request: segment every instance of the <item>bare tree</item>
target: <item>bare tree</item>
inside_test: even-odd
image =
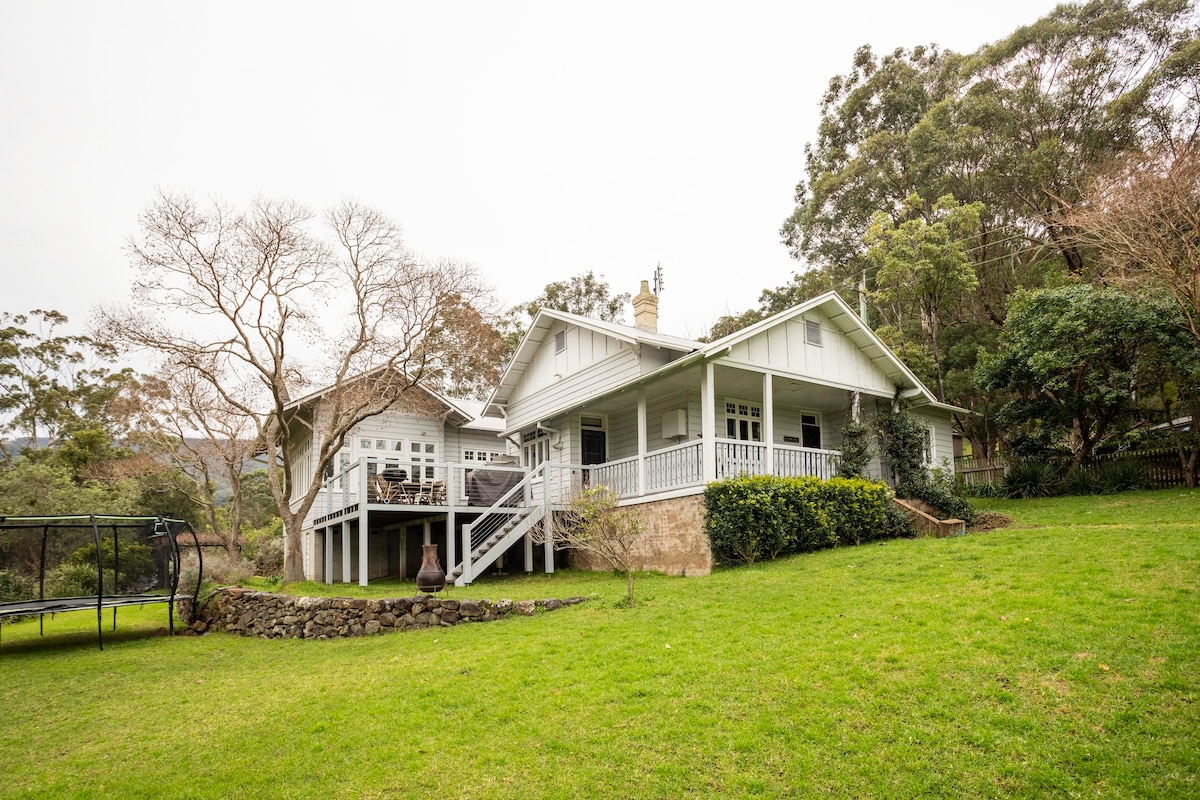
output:
[[[137,434],[150,451],[166,457],[182,474],[175,487],[201,510],[212,532],[220,537],[230,558],[241,560],[243,505],[242,479],[247,467],[262,449],[254,419],[228,403],[199,370],[184,368],[165,369],[141,381],[141,411]],[[223,486],[232,491],[225,520],[217,513],[222,504],[218,494]],[[249,405],[251,401],[244,397],[239,406]],[[225,393],[232,391],[232,387],[225,386]]]
[[[445,315],[450,306],[483,302],[488,293],[472,267],[456,262],[425,263],[405,248],[399,226],[379,212],[350,201],[341,203],[322,216],[324,236],[314,230],[314,215],[296,202],[256,199],[242,212],[218,202],[204,208],[188,196],[163,193],[139,216],[139,232],[127,245],[137,275],[128,306],[102,308],[95,320],[95,332],[122,348],[150,350],[161,355],[170,369],[189,371],[206,384],[228,413],[243,415],[263,449],[271,491],[279,507],[285,530],[285,580],[303,580],[301,527],[320,490],[324,473],[356,424],[411,396],[438,362],[445,338],[430,334],[455,323]],[[313,386],[322,387],[322,412],[309,418],[298,401]],[[312,453],[301,451],[298,443],[311,437]]]
[[[571,549],[597,560],[610,569],[623,573],[627,582],[627,604],[634,604],[634,588],[635,542],[645,531],[644,522],[639,512],[627,507],[620,507],[618,495],[605,485],[584,489],[574,497],[564,510],[555,512],[552,523],[534,534],[535,543],[544,543],[547,536],[552,537],[554,549]]]
[[[1125,159],[1108,172],[1095,179],[1084,193],[1084,203],[1072,215],[1072,224],[1080,233],[1082,241],[1096,250],[1114,280],[1131,288],[1166,287],[1182,312],[1191,335],[1200,343],[1200,140]]]

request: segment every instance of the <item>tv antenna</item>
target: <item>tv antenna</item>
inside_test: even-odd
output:
[[[656,296],[660,295],[663,288],[664,288],[663,276],[663,272],[660,261],[656,266],[654,273],[654,288],[653,292]]]

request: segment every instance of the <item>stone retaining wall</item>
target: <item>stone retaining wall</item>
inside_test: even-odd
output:
[[[527,616],[583,602],[584,598],[532,600],[452,600],[429,596],[379,599],[298,597],[250,590],[237,587],[219,588],[200,604],[199,610],[191,625],[191,630],[201,633],[212,630],[265,638],[336,638],[432,627],[446,627],[467,622],[486,622],[514,615]],[[178,601],[178,612],[183,619],[192,619],[189,597]]]

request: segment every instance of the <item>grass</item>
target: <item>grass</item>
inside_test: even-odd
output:
[[[269,641],[220,635],[169,638],[146,635],[164,624],[155,610],[125,614],[102,653],[94,647],[94,614],[60,615],[39,640],[35,624],[5,625],[0,646],[0,698],[7,715],[0,733],[0,797],[159,798],[472,797],[1200,797],[1200,596],[1200,492],[1176,490],[1093,498],[979,503],[1014,518],[1011,528],[953,539],[923,539],[828,551],[696,578],[639,577],[637,606],[618,608],[625,586],[621,576],[571,573],[480,584],[451,596],[593,596],[591,602],[552,613],[488,624],[339,641]]]

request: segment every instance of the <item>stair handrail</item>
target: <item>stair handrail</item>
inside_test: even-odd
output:
[[[458,566],[462,566],[462,574],[469,574],[470,565],[478,550],[490,537],[496,531],[521,510],[528,510],[532,505],[529,491],[533,481],[545,475],[545,462],[530,471],[518,482],[486,509],[473,522],[462,525],[461,547],[462,559],[459,565],[448,565],[450,573]],[[519,497],[520,503],[512,502]]]

